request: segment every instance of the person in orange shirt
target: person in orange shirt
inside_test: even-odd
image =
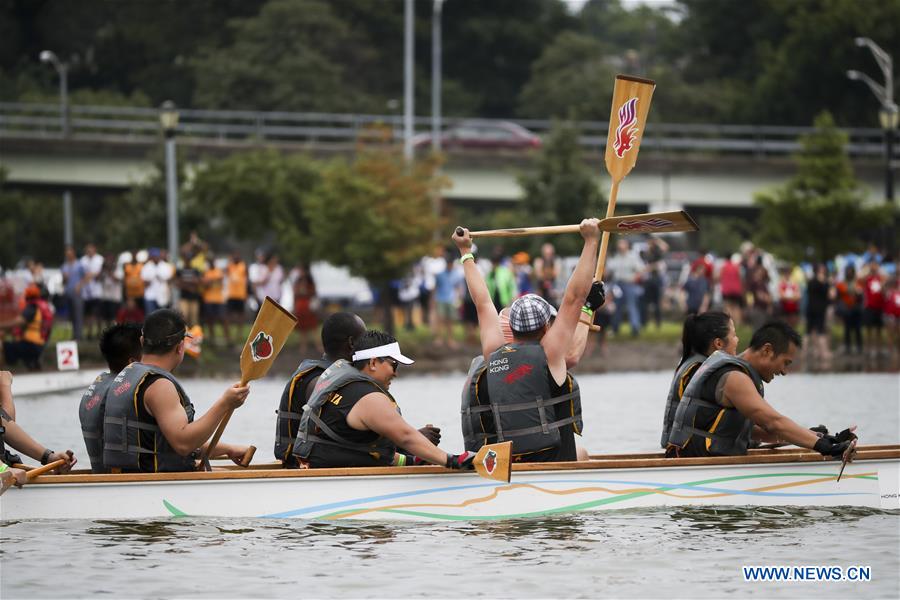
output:
[[[248,296],[248,269],[238,250],[234,250],[226,268],[227,281],[226,300],[227,313],[225,321],[226,337],[233,344],[228,330],[230,325],[234,325],[240,338],[240,326],[246,321],[246,304]]]
[[[856,271],[854,265],[848,265],[845,270],[843,281],[839,281],[835,286],[837,301],[835,307],[836,314],[844,321],[844,347],[846,355],[851,353],[851,337],[855,340],[857,352],[862,354],[862,297],[863,291],[861,283],[857,278]]]
[[[143,263],[139,262],[137,258],[137,250],[132,253],[132,260],[123,265],[123,273],[124,295],[125,300],[133,299],[137,305],[143,309],[145,284],[142,275]]]
[[[221,324],[225,340],[229,338],[225,316],[225,300],[224,283],[225,273],[215,265],[214,255],[209,254],[207,260],[207,268],[202,277],[201,287],[202,291],[202,312],[209,336],[211,342],[215,337],[215,324]]]

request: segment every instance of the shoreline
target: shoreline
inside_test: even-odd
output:
[[[658,371],[673,371],[680,357],[680,342],[619,338],[609,340],[604,348],[588,348],[579,365],[572,371],[576,374],[622,372]],[[480,346],[473,344],[463,344],[452,350],[427,342],[406,342],[403,351],[416,361],[415,365],[403,368],[407,374],[423,374],[466,373],[472,358],[480,353]],[[884,355],[873,357],[869,355],[834,353],[830,363],[811,363],[804,349],[791,369],[795,372],[832,373],[871,372],[900,373],[900,357]],[[180,377],[230,377],[239,375],[239,357],[241,348],[206,343],[198,360],[187,356],[178,371]],[[316,354],[301,351],[291,339],[272,366],[270,375],[288,377],[302,360]],[[105,365],[95,340],[79,342],[80,366],[82,370],[102,371]],[[42,370],[34,373],[57,373],[54,348],[47,348],[42,359]],[[19,366],[12,370],[14,375],[22,375],[30,372]]]

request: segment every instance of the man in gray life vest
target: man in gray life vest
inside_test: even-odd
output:
[[[762,442],[787,443],[814,450],[827,457],[841,457],[856,438],[854,425],[833,436],[806,429],[775,410],[764,398],[764,384],[772,381],[776,375],[785,375],[802,343],[800,335],[784,322],[770,321],[754,332],[748,348],[737,357],[718,350],[705,360],[689,383],[677,407],[666,453],[666,457],[688,457],[742,455],[747,453],[751,438]]]
[[[103,465],[112,472],[177,472],[194,470],[196,457],[227,412],[241,406],[249,393],[249,388],[236,383],[229,387],[204,415],[195,420],[193,405],[177,379],[170,373],[184,360],[185,338],[190,337],[182,314],[168,309],[160,309],[147,316],[142,329],[143,359],[126,366],[114,379],[107,393],[103,430]],[[219,443],[217,448],[238,465],[248,447]]]
[[[133,362],[140,361],[142,356],[141,325],[134,323],[121,323],[110,326],[102,333],[99,344],[101,352],[110,370],[99,374],[83,394],[79,406],[79,417],[85,444],[93,473],[106,473],[103,461],[103,421],[105,413],[106,395],[116,375]]]
[[[600,233],[597,219],[585,219],[579,224],[584,245],[577,265],[568,283],[558,311],[539,295],[528,294],[516,299],[509,309],[509,323],[514,343],[506,343],[497,312],[472,251],[472,240],[467,229],[458,228],[452,237],[460,252],[467,284],[478,315],[483,358],[486,365],[486,384],[477,393],[478,410],[484,411],[478,419],[482,444],[511,440],[514,461],[539,462],[588,460],[588,453],[575,445],[574,434],[582,431],[580,396],[576,381],[567,371],[567,360],[586,299],[592,287],[592,277],[595,270]]]

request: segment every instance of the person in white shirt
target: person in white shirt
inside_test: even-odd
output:
[[[85,275],[85,281],[81,289],[85,309],[85,332],[88,337],[99,337],[99,324],[102,318],[102,294],[101,273],[104,263],[103,257],[97,253],[96,246],[92,243],[88,243],[85,248],[85,253],[80,259]]]
[[[150,248],[149,253],[149,259],[144,265],[141,271],[141,276],[145,283],[144,299],[145,305],[145,313],[149,314],[159,308],[168,306],[171,298],[169,283],[175,271],[170,264],[162,260],[162,254],[159,248]]]

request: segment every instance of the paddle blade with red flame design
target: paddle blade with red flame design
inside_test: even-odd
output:
[[[606,168],[614,182],[620,182],[631,170],[636,162],[650,107],[652,97],[655,87],[655,81],[621,74],[616,77],[610,117],[610,122],[605,157]]]

